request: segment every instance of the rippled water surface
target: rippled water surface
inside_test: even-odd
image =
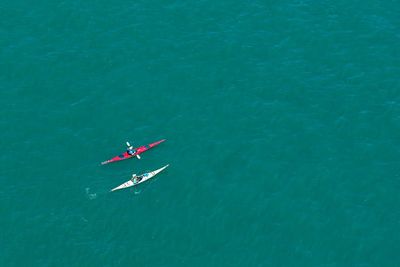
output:
[[[400,182],[400,29],[400,4],[395,1],[372,1],[135,1],[69,1],[9,2],[1,5],[0,54],[1,167],[0,172],[0,266],[363,266],[399,266]],[[103,166],[98,163],[124,151],[126,141],[140,146],[163,138],[167,141],[138,158]],[[170,163],[166,171],[134,189],[110,193],[110,189],[129,179],[132,174],[156,169]]]

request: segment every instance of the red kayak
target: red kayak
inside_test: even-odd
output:
[[[152,148],[165,141],[167,139],[162,139],[162,140],[152,143],[148,145],[143,146],[136,148],[134,148],[135,152],[133,155],[129,154],[125,151],[124,153],[109,160],[105,161],[104,161],[101,163],[102,165],[107,164],[109,163],[123,160],[138,156],[140,154]]]

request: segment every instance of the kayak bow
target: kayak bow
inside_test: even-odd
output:
[[[114,191],[135,186],[148,180],[156,175],[162,171],[170,165],[168,163],[167,165],[161,168],[151,172],[145,173],[142,175],[140,175],[144,177],[143,178],[135,184],[134,183],[132,180],[130,180],[124,183],[119,186],[112,189],[111,192]]]
[[[136,157],[142,153],[152,148],[165,141],[167,139],[162,139],[162,140],[152,143],[148,145],[143,146],[133,149],[136,151],[135,153],[131,155],[126,152],[126,151],[122,154],[114,157],[106,161],[104,161],[100,164],[104,165],[109,163],[123,160],[128,159],[134,157]],[[139,156],[138,158],[140,158]]]

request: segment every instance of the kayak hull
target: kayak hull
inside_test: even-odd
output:
[[[103,165],[114,162],[120,161],[134,157],[135,157],[156,146],[165,141],[167,139],[163,139],[156,142],[143,146],[135,148],[133,149],[137,152],[132,155],[128,154],[126,151],[123,153],[108,160],[101,162],[102,166]]]
[[[154,171],[146,173],[143,174],[144,177],[140,181],[135,184],[134,184],[132,180],[130,180],[112,189],[111,192],[127,188],[134,186],[136,186],[152,178],[165,169],[170,165],[168,164],[163,167]]]

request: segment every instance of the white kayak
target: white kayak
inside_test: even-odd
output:
[[[112,191],[114,191],[135,186],[148,180],[156,175],[165,169],[170,165],[168,163],[167,165],[161,168],[151,172],[145,173],[139,176],[140,177],[142,177],[142,179],[141,179],[135,183],[134,183],[132,179],[111,190]]]

